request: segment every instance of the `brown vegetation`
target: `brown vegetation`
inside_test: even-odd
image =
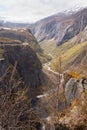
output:
[[[36,115],[31,107],[31,101],[28,95],[29,90],[27,89],[30,87],[24,87],[22,80],[20,78],[16,69],[16,65],[18,64],[15,64],[15,67],[10,66],[6,71],[4,75],[0,78],[0,125],[1,129],[8,130],[39,130],[41,126],[40,120],[38,116]]]

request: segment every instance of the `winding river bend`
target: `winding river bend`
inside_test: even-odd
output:
[[[47,117],[43,118],[43,125],[42,130],[55,130],[55,129],[51,122],[51,117],[49,114]],[[48,97],[53,94],[57,92],[59,88],[57,85],[55,88],[48,91],[42,94],[37,96],[36,98],[40,100],[46,98],[44,97]],[[59,74],[59,73],[55,71],[50,68],[50,62],[49,62],[45,64],[44,65],[43,67],[47,68],[45,69],[56,75],[60,76],[61,77],[60,80],[61,78],[60,85],[62,85],[64,81],[64,74]],[[45,122],[45,123],[44,124],[44,122]]]

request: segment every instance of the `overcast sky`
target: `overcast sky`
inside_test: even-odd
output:
[[[34,22],[38,20],[53,14],[76,7],[86,7],[87,3],[87,0],[0,0],[0,15],[1,17],[5,17],[7,21],[8,20],[12,21],[29,22]]]

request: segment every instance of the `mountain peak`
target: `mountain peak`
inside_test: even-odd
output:
[[[48,17],[44,19],[39,21],[32,25],[32,29],[31,27],[32,32],[38,40],[40,42],[46,40],[55,39],[57,41],[57,45],[59,45],[67,41],[72,38],[76,35],[80,33],[80,31],[84,30],[85,26],[86,28],[87,22],[87,8],[80,8],[75,7],[75,8],[65,11],[62,13],[58,13],[54,15]]]
[[[77,7],[73,7],[75,8],[71,8],[69,9],[64,11],[64,14],[69,15],[70,15],[77,12],[81,10],[83,8]]]

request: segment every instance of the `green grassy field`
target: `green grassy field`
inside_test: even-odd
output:
[[[75,42],[75,38],[74,38],[65,43],[60,46],[57,47],[56,45],[56,41],[54,40],[45,41],[41,43],[40,44],[41,47],[45,52],[54,56],[53,60],[51,62],[51,68],[55,70],[56,70],[55,67],[56,69],[55,65],[56,66],[58,67],[59,61],[59,57],[61,57],[61,64],[62,68],[64,68],[65,70],[66,66],[71,67],[75,58],[78,57],[77,61],[75,62],[78,62],[79,58],[82,58],[78,56],[83,52],[84,52],[84,49],[87,48],[87,41],[81,43]]]
[[[72,62],[74,59],[75,58],[81,54],[84,50],[86,47],[87,49],[87,42],[84,42],[79,44],[73,45],[69,44],[71,43],[66,43],[62,45],[62,46],[57,49],[58,52],[55,54],[57,54],[55,58],[55,59],[52,60],[51,65],[52,69],[55,69],[55,66],[58,66],[55,64],[59,64],[59,57],[61,57],[61,66],[62,68],[66,68],[66,66],[68,66],[70,64],[69,68],[70,67],[73,65],[73,62]],[[79,56],[77,60],[79,60],[80,57]]]

